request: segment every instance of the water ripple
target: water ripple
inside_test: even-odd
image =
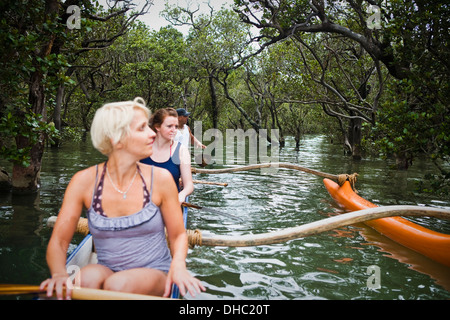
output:
[[[197,248],[190,252],[188,258],[190,269],[195,272],[208,288],[204,298],[263,299],[396,299],[420,297],[426,299],[438,297],[450,298],[450,293],[435,283],[428,275],[414,271],[378,248],[385,243],[384,237],[377,233],[377,242],[366,241],[367,226],[349,226],[313,237],[290,241],[282,244],[241,248]],[[191,202],[225,211],[242,217],[245,222],[237,223],[224,216],[213,219],[206,214],[198,214],[192,211],[189,220],[190,228],[198,228],[214,234],[236,235],[263,233],[312,222],[340,212],[326,192],[321,178],[298,171],[279,169],[276,174],[264,175],[257,170],[232,174],[200,175],[199,179],[228,183],[227,188],[207,185],[196,186],[196,191],[191,197]],[[337,147],[326,144],[322,136],[304,140],[299,151],[286,147],[280,156],[280,162],[297,163],[306,167],[333,174],[361,172],[364,196],[381,204],[399,203],[391,188],[382,189],[386,184],[380,186],[379,179],[386,174],[386,164],[367,160],[359,163],[345,162]],[[371,265],[378,265],[383,272],[382,289],[372,290],[367,287],[367,267]],[[450,205],[448,201],[437,200],[431,203],[437,206]],[[441,222],[437,229],[445,229],[448,222]],[[426,218],[421,219],[421,223],[434,224]],[[396,290],[400,285],[403,290],[401,294]],[[370,168],[362,166],[365,162]],[[415,202],[414,197],[408,202]]]

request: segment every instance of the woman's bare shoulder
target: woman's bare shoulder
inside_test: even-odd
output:
[[[97,166],[95,165],[79,171],[74,174],[69,184],[78,189],[85,190],[90,187],[95,183],[95,181],[97,174],[97,170],[100,171],[103,166],[103,164],[101,164]]]
[[[153,176],[154,190],[163,190],[170,187],[171,183],[175,184],[173,180],[172,174],[166,169],[155,166],[148,165],[144,164],[140,164],[141,171],[146,181],[148,181],[151,185],[152,167],[153,169]]]
[[[151,183],[152,175],[152,169],[153,171],[153,179],[155,182],[155,186],[160,183],[163,183],[168,180],[171,179],[173,180],[171,173],[167,170],[159,167],[141,163],[139,163],[139,166],[142,174],[147,183]]]
[[[96,172],[102,168],[104,164],[103,163],[101,164],[95,165],[81,170],[75,173],[73,177],[73,178],[78,179],[86,179],[86,178],[94,176],[95,179]]]

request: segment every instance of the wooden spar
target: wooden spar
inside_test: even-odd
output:
[[[315,235],[338,228],[362,222],[394,216],[428,216],[443,219],[450,219],[450,210],[436,208],[417,206],[408,206],[402,205],[400,206],[386,206],[378,207],[351,212],[313,222],[308,224],[267,233],[238,236],[214,235],[203,235],[200,230],[188,230],[189,245],[193,246],[197,245],[202,246],[224,246],[237,247],[265,245],[280,243],[295,239],[302,238]],[[87,223],[85,218],[80,218],[79,224],[83,224]],[[56,217],[52,218],[47,222],[50,227]]]
[[[335,175],[318,171],[294,164],[288,163],[280,163],[266,163],[250,165],[237,167],[218,169],[203,169],[192,167],[191,169],[192,173],[209,174],[214,174],[229,173],[250,170],[264,168],[283,168],[296,170],[301,171],[337,181],[342,182],[343,184],[343,180],[350,179],[353,185],[357,175],[356,173],[350,175],[346,174]]]
[[[80,218],[77,225],[75,232],[76,233],[84,235],[87,235],[89,232],[88,222],[87,218]],[[56,222],[57,218],[57,216],[51,216],[47,221],[47,226],[51,228],[53,228]]]
[[[228,183],[214,182],[210,181],[198,180],[193,180],[193,183],[198,184],[216,185],[221,186],[228,186]]]
[[[182,201],[182,206],[185,207],[193,208],[206,212],[208,212],[220,215],[229,217],[236,220],[243,221],[243,219],[234,215],[221,211],[218,210],[214,208],[208,208],[199,206],[191,203],[183,202]]]
[[[253,235],[233,236],[221,236],[213,235],[209,236],[197,235],[195,240],[189,241],[190,245],[215,246],[229,246],[233,247],[252,246],[274,244],[314,235],[341,227],[371,220],[393,216],[429,216],[444,219],[450,219],[450,210],[446,210],[438,208],[434,208],[415,206],[387,206],[373,208],[357,211],[336,216],[314,222],[308,224],[273,232]]]
[[[315,174],[324,177],[335,180],[337,180],[338,176],[318,171],[304,167],[295,164],[285,163],[262,163],[258,164],[236,167],[219,169],[203,169],[192,167],[191,169],[193,173],[215,174],[236,172],[256,169],[263,168],[268,168],[270,167],[277,168],[277,167],[297,170]]]

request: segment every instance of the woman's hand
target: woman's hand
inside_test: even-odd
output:
[[[180,203],[180,206],[185,200],[186,202],[186,197],[183,192],[180,192],[178,195],[178,199]]]
[[[202,285],[200,281],[192,276],[190,274],[186,268],[181,266],[179,267],[172,267],[169,271],[166,283],[165,291],[163,297],[169,297],[172,288],[172,284],[176,284],[178,287],[182,296],[186,295],[188,291],[193,298],[196,294],[207,289]]]
[[[56,296],[58,300],[63,300],[64,296],[64,287],[65,289],[65,299],[70,300],[71,298],[73,285],[68,275],[66,274],[55,274],[50,278],[42,282],[39,289],[43,290],[47,288],[46,292],[48,297],[52,297],[54,291],[56,292]]]

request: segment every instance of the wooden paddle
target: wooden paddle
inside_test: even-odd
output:
[[[171,300],[168,298],[139,294],[118,292],[114,291],[105,290],[74,287],[72,293],[72,299],[77,300]],[[39,286],[35,285],[11,284],[0,284],[0,295],[8,295],[31,294],[36,294],[43,293],[47,290],[41,290]]]
[[[238,221],[243,221],[243,219],[234,215],[211,208],[207,208],[196,205],[191,203],[183,202],[182,201],[182,206],[183,206],[196,209],[203,211],[227,216],[233,219],[240,220]]]

